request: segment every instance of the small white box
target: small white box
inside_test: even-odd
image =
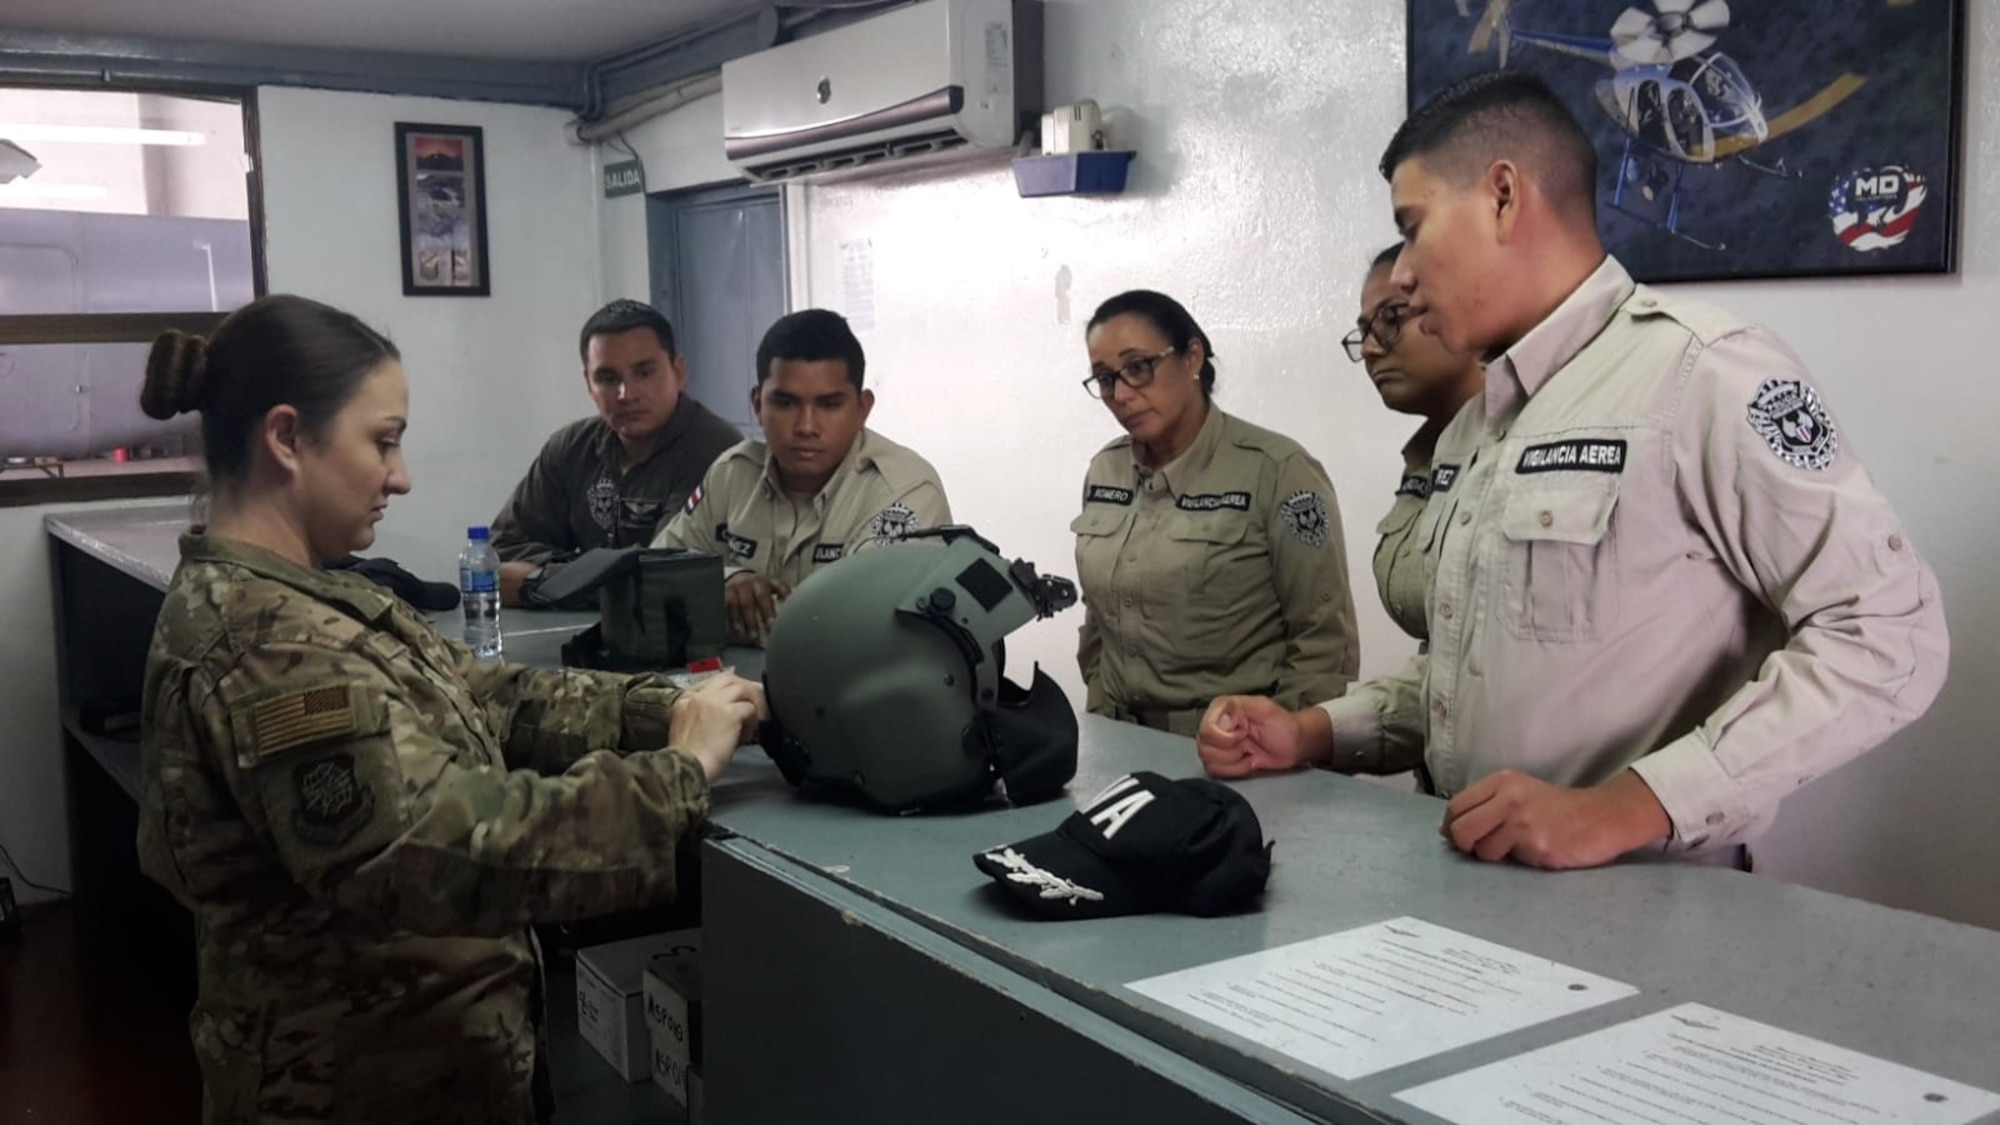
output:
[[[580,1035],[628,1082],[645,1081],[651,1073],[651,1050],[645,1015],[644,970],[651,957],[686,946],[691,948],[698,939],[698,931],[688,930],[639,937],[582,949],[576,953],[577,1015]]]
[[[644,1007],[651,1048],[651,1070],[655,1084],[689,1109],[690,1121],[698,1120],[701,1054],[700,1048],[701,1010],[698,934],[693,939],[651,958],[644,973]]]

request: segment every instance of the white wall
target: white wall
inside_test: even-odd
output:
[[[958,512],[1013,553],[1068,572],[1073,544],[1066,529],[1086,459],[1116,428],[1075,386],[1087,369],[1080,329],[1097,301],[1132,285],[1161,288],[1185,300],[1215,341],[1226,408],[1294,435],[1323,458],[1340,491],[1368,673],[1398,664],[1412,648],[1383,616],[1367,578],[1373,528],[1398,480],[1397,449],[1411,427],[1387,413],[1335,342],[1352,320],[1363,263],[1393,236],[1375,159],[1403,113],[1403,32],[1395,5],[1343,0],[1277,5],[1241,0],[1048,0],[1048,96],[1052,104],[1087,96],[1117,110],[1114,140],[1141,153],[1125,198],[1019,200],[1005,167],[811,188],[795,231],[807,239],[804,300],[841,307],[840,244],[872,241],[878,327],[864,339],[879,399],[875,424],[936,461]],[[2000,926],[2000,836],[1988,827],[2000,766],[1989,739],[2000,722],[2000,577],[1987,562],[2000,500],[1984,483],[2000,472],[2000,449],[1989,437],[2000,399],[1978,331],[2000,304],[2000,14],[1972,4],[1962,273],[1953,278],[1712,285],[1693,290],[1774,326],[1806,356],[1874,473],[1942,578],[1955,640],[1953,680],[1930,717],[1861,762],[1796,796],[1758,858],[1768,873],[1987,926]],[[1011,653],[1050,665],[1074,691],[1074,612],[1027,629]]]
[[[400,560],[430,577],[449,575],[466,525],[489,521],[552,429],[591,411],[576,350],[577,331],[601,301],[596,172],[591,149],[568,141],[563,110],[452,101],[272,88],[259,92],[270,291],[299,293],[350,310],[390,336],[402,350],[411,390],[411,432],[406,446],[415,490],[391,504],[382,535],[430,545],[421,558]],[[484,132],[492,293],[488,298],[402,296],[393,124],[400,121],[480,126]]]
[[[576,332],[601,299],[596,179],[592,150],[566,141],[564,112],[549,109],[269,88],[259,93],[270,290],[303,294],[348,309],[387,333],[401,348],[411,387],[412,421],[408,450],[415,490],[392,504],[381,530],[384,541],[421,545],[400,554],[400,561],[424,576],[448,581],[465,525],[489,521],[551,429],[590,411],[575,350]],[[0,709],[10,733],[0,738],[0,841],[37,881],[68,885],[49,579],[41,516],[59,507],[0,509]],[[400,121],[479,125],[485,136],[493,296],[485,298],[406,298],[401,294],[393,123]],[[16,884],[25,902],[43,897]]]

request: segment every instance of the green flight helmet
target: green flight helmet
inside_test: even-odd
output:
[[[1030,562],[1006,562],[995,547],[968,528],[953,526],[913,532],[897,543],[857,553],[815,573],[788,596],[767,643],[764,679],[770,713],[759,740],[793,786],[852,795],[885,812],[908,812],[985,798],[999,781],[1011,803],[1027,804],[1057,795],[1076,773],[1077,718],[1061,688],[1037,667],[1025,690],[1004,677],[1004,636],[1032,619],[1049,616],[1076,603],[1076,586],[1065,578],[1038,575]]]

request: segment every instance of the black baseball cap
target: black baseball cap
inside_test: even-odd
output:
[[[1209,917],[1249,907],[1265,888],[1272,862],[1255,811],[1233,788],[1202,778],[1171,780],[1151,771],[1138,771],[1115,781],[1051,832],[974,855],[978,868],[1030,907],[1051,918],[1096,918],[1169,911]]]

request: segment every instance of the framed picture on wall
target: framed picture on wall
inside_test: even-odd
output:
[[[1599,226],[1607,246],[1639,280],[1655,282],[1821,275],[1952,272],[1957,265],[1965,0],[1407,0],[1409,107],[1413,108],[1458,79],[1498,66],[1530,70],[1544,77],[1581,120],[1599,155]]]
[[[487,296],[490,292],[482,129],[475,126],[399,123],[395,124],[404,295],[414,296]]]

